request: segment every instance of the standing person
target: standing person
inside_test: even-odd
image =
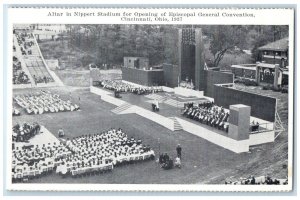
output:
[[[65,134],[62,128],[61,127],[58,131],[58,136],[60,137],[64,137],[65,135]]]
[[[181,158],[182,149],[179,143],[176,148],[178,158],[182,159]]]

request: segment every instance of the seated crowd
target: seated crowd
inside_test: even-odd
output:
[[[225,181],[225,184],[238,185],[284,185],[288,184],[288,179],[282,179],[272,178],[269,176],[259,176],[257,177],[251,176],[248,178],[240,178],[240,179],[236,181],[228,180]]]
[[[14,97],[15,102],[20,106],[25,109],[28,114],[36,114],[51,113],[67,111],[74,111],[79,110],[80,107],[76,104],[74,104],[69,100],[66,101],[61,99],[59,95],[57,94],[53,94],[49,91],[41,91],[34,95],[21,95]]]
[[[25,124],[17,124],[13,126],[12,131],[12,140],[15,142],[25,142],[27,141],[36,135],[39,134],[41,126],[37,123],[33,123],[32,125],[28,123],[23,123]]]
[[[188,104],[187,103],[183,111],[183,115],[187,117],[195,120],[200,122],[225,131],[228,132],[229,124],[228,122],[229,118],[229,112],[226,112],[223,107],[219,107],[213,104],[213,102],[205,102],[203,103],[199,103],[197,107],[192,104],[194,103]]]
[[[17,57],[13,56],[13,84],[26,84],[30,83],[29,77],[28,76],[22,69],[21,64]]]
[[[54,170],[55,166],[54,160],[58,158],[62,158],[72,153],[64,144],[60,143],[59,144],[55,143],[49,143],[41,146],[37,145],[35,146],[31,146],[28,148],[21,148],[17,147],[13,149],[12,158],[12,182],[21,181],[28,181],[28,179],[40,177],[42,175],[48,174]]]
[[[143,86],[144,87],[139,87],[132,84],[121,82],[123,81],[109,80],[104,80],[100,82],[100,86],[107,89],[120,92],[129,92],[140,95],[145,94],[161,92],[163,91],[161,87],[154,87],[156,86],[151,87]]]
[[[79,177],[83,175],[97,174],[106,171],[113,170],[114,166],[146,160],[153,159],[155,155],[153,150],[148,146],[143,145],[141,140],[135,140],[134,138],[130,138],[120,129],[109,129],[111,130],[97,134],[89,135],[85,135],[69,139],[59,144],[53,144],[43,145],[43,147],[36,146],[29,149],[17,149],[13,150],[13,181],[21,181],[28,180],[28,178],[34,178],[47,173],[54,171],[64,177],[70,175],[73,177]],[[32,176],[28,176],[32,170]]]

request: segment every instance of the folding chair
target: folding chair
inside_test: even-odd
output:
[[[143,161],[144,159],[144,157],[143,156],[139,156],[138,159],[138,161]]]
[[[16,182],[16,177],[14,172],[12,172],[12,183]]]
[[[41,174],[43,175],[47,174],[48,171],[47,166],[42,166],[41,170],[42,168],[42,173]]]
[[[35,169],[34,173],[35,171],[35,178],[39,178],[41,175],[41,170],[39,169]]]
[[[22,172],[18,172],[16,175],[16,181],[20,182],[23,178],[23,173]]]
[[[31,179],[35,178],[35,172],[33,168],[31,169],[30,170],[28,174],[29,179]]]
[[[78,173],[77,169],[73,169],[75,170],[71,170],[71,174],[73,178],[76,178],[78,174]]]
[[[133,164],[135,159],[133,159],[135,158],[131,156],[129,160],[129,163],[132,164]]]

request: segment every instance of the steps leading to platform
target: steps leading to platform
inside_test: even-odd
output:
[[[170,105],[174,107],[178,107],[183,108],[184,106],[184,102],[180,102],[173,99],[168,99],[163,103]]]
[[[174,124],[173,132],[174,131],[184,130],[183,129],[183,128],[180,123],[176,118],[177,117],[169,117],[169,119],[173,120]]]
[[[130,108],[132,105],[128,103],[125,103],[117,107],[112,110],[111,111],[116,114],[119,114],[124,111]]]
[[[165,101],[167,98],[166,96],[162,96],[154,93],[150,93],[152,94],[145,95],[145,97],[150,99],[157,100],[159,101],[157,102],[161,102],[160,103]]]

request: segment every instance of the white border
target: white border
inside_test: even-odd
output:
[[[240,186],[234,185],[205,185],[153,184],[140,184],[136,185],[122,184],[12,184],[10,172],[11,166],[11,156],[7,156],[8,159],[6,164],[7,168],[6,185],[6,189],[11,190],[42,191],[288,191],[292,189],[293,133],[293,93],[289,92],[289,130],[288,134],[289,146],[288,154],[289,184],[281,186],[255,185]],[[254,13],[256,17],[251,19],[247,18],[230,18],[222,19],[222,24],[219,19],[214,18],[194,19],[187,19],[178,24],[214,24],[259,25],[289,25],[289,38],[290,66],[294,66],[293,48],[294,44],[294,11],[290,9],[243,9],[243,11],[248,11]],[[50,11],[58,11],[63,9],[57,8],[29,8],[25,9],[19,8],[10,8],[8,11],[8,26],[6,31],[8,32],[8,47],[12,46],[12,31],[12,23],[51,23],[55,24],[59,22],[66,24],[131,24],[128,22],[123,22],[116,18],[112,17],[98,18],[88,18],[48,17],[44,14]],[[7,81],[8,95],[6,94],[7,110],[11,110],[12,92],[12,86],[11,81]],[[204,12],[212,12],[217,9],[176,9],[177,12],[197,12],[198,10]],[[131,12],[141,12],[152,11],[160,13],[169,10],[165,9],[130,9]],[[290,68],[290,78],[289,91],[293,91],[293,68]],[[8,66],[12,66],[12,62],[10,58],[12,57],[12,51],[7,49]],[[221,9],[227,12],[240,12],[242,9]],[[101,9],[91,9],[76,9],[85,12],[90,11],[97,12]],[[12,124],[12,116],[7,113],[8,124]],[[11,138],[7,137],[6,146],[11,147]],[[12,76],[11,71],[7,69],[7,78]],[[155,22],[151,24],[166,24],[166,22]],[[10,133],[10,128],[8,125],[5,133]],[[8,155],[11,155],[11,148],[7,148]],[[107,12],[107,8],[102,10]],[[136,25],[140,22],[134,22]],[[123,8],[121,10],[129,10]]]

